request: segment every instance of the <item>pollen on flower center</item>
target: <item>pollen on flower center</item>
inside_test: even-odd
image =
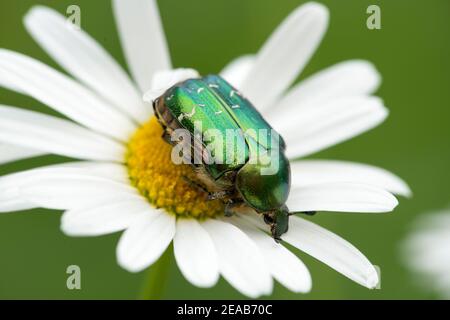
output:
[[[129,175],[132,183],[140,192],[144,196],[156,207],[165,209],[168,212],[178,216],[191,217],[202,219],[223,214],[224,210],[224,204],[219,200],[208,200],[206,192],[197,187],[193,182],[197,181],[194,170],[190,165],[184,164],[176,165],[171,160],[171,155],[172,147],[162,139],[163,129],[154,116],[148,122],[138,129],[132,137],[128,145],[128,151],[126,157],[126,163],[128,167]]]

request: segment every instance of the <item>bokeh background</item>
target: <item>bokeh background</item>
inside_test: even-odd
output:
[[[374,62],[383,76],[383,84],[377,95],[382,97],[390,110],[390,118],[379,127],[357,138],[317,154],[313,158],[354,160],[384,167],[403,177],[413,187],[413,199],[400,199],[400,206],[391,214],[352,214],[320,213],[312,219],[347,239],[368,256],[372,263],[381,267],[381,290],[367,290],[301,252],[297,252],[311,270],[314,290],[308,295],[294,294],[277,285],[271,298],[284,299],[374,299],[438,298],[415,284],[416,276],[408,272],[401,262],[399,247],[413,220],[430,210],[448,206],[450,183],[449,165],[450,71],[450,0],[384,0],[327,0],[322,2],[330,8],[331,18],[329,30],[317,52],[299,79],[342,60],[360,58]],[[115,248],[119,235],[90,238],[68,238],[59,231],[60,211],[34,210],[0,215],[0,298],[77,299],[135,299],[139,294],[146,273],[132,274],[121,269],[115,261]],[[175,67],[194,67],[202,73],[216,73],[231,59],[242,54],[256,52],[269,34],[290,12],[304,1],[296,0],[195,0],[189,1],[166,0],[158,2]],[[64,14],[69,5],[76,4],[81,7],[82,26],[125,66],[119,43],[109,0],[54,0],[50,1],[2,0],[0,4],[0,46],[22,52],[41,60],[58,69],[57,65],[34,43],[23,27],[22,17],[34,4],[45,4]],[[244,298],[222,279],[218,286],[208,290],[192,287],[182,276],[173,263],[164,297],[185,299]],[[49,113],[53,112],[32,99],[0,89],[0,103],[19,106]],[[0,166],[0,175],[31,167],[66,160],[53,155]],[[82,290],[69,291],[66,287],[66,267],[72,264],[80,265],[82,272]],[[371,3],[381,6],[382,30],[368,30],[366,26],[366,9]]]

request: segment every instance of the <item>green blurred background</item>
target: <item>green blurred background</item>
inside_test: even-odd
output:
[[[392,213],[378,215],[322,213],[312,219],[347,239],[365,253],[372,262],[381,268],[381,290],[367,290],[301,252],[297,252],[311,270],[314,290],[308,295],[294,294],[277,285],[271,298],[292,299],[374,299],[437,298],[432,294],[421,290],[415,283],[415,277],[405,269],[399,256],[399,247],[413,220],[428,210],[443,208],[448,205],[450,185],[449,165],[450,109],[450,44],[448,40],[450,27],[450,0],[385,0],[329,0],[321,2],[330,8],[331,20],[329,30],[317,52],[299,79],[342,60],[360,58],[374,62],[383,76],[383,85],[377,94],[383,98],[391,113],[387,121],[379,127],[357,138],[317,154],[313,158],[345,159],[377,165],[393,171],[405,179],[413,189],[413,199],[400,199],[400,206]],[[138,297],[146,273],[132,274],[121,269],[115,261],[115,248],[119,235],[90,238],[68,238],[59,231],[60,213],[46,210],[33,211],[0,215],[0,298],[131,299]],[[304,1],[296,0],[193,0],[189,1],[166,0],[158,2],[175,67],[194,67],[204,73],[217,73],[228,61],[241,54],[256,52],[269,34],[290,12]],[[46,4],[64,14],[70,4],[81,6],[82,26],[125,66],[120,47],[109,0],[66,0],[41,1],[23,0],[1,0],[0,5],[0,46],[25,53],[59,68],[32,40],[22,25],[22,16],[35,4]],[[217,298],[244,298],[222,279],[216,287],[206,290],[190,286],[173,264],[164,298],[206,299]],[[53,113],[32,99],[0,89],[0,103],[24,107],[46,112]],[[0,175],[39,165],[58,162],[62,158],[47,156],[0,167]],[[66,267],[72,264],[80,265],[82,272],[82,290],[69,291],[66,287]],[[366,29],[366,8],[371,4],[379,4],[382,14],[382,30]]]

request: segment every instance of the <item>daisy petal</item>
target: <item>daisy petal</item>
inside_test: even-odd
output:
[[[297,187],[307,187],[311,185],[331,183],[354,183],[372,185],[386,190],[390,192],[408,197],[412,194],[410,188],[402,179],[390,172],[384,169],[364,164],[343,161],[323,160],[303,160],[299,161],[294,161],[290,163],[291,168],[292,186]]]
[[[4,49],[0,49],[0,78],[5,77],[4,81],[10,81],[14,86],[19,88],[24,92],[43,103],[79,123],[91,129],[105,134],[125,142],[134,131],[137,126],[126,116],[102,100],[89,90],[75,81],[40,62],[24,55]]]
[[[48,169],[36,172],[31,172],[21,178],[25,181],[20,183],[16,191],[20,197],[45,208],[66,210],[64,209],[71,209],[86,208],[97,204],[106,202],[107,200],[114,201],[138,199],[141,198],[136,189],[127,184],[121,183],[103,178],[85,174],[75,169],[65,168],[59,168],[57,169]]]
[[[66,22],[66,18],[52,9],[41,6],[35,6],[26,16],[24,22],[28,31],[39,44],[46,50],[49,55],[76,78],[89,87],[110,103],[140,123],[150,118],[152,108],[143,104],[140,93],[134,86],[128,76],[107,51],[85,32],[76,28],[71,24]]]
[[[227,65],[225,67],[220,73],[222,77],[236,88],[241,88],[243,82],[249,73],[253,66],[255,61],[255,55],[243,55],[233,60]]]
[[[273,282],[269,272],[264,262],[264,259],[259,249],[252,240],[251,240],[238,228],[228,223],[209,219],[202,224],[212,239],[215,246],[218,257],[219,265],[219,269],[224,278],[234,287],[243,294],[253,298],[266,294],[270,294],[273,286]]]
[[[290,90],[285,96],[266,112],[269,122],[273,119],[281,120],[294,114],[311,105],[329,101],[336,98],[356,96],[364,96],[372,94],[377,90],[381,82],[381,77],[375,67],[370,62],[362,60],[351,60],[349,61],[341,62],[315,74],[303,81]]]
[[[282,135],[285,140],[287,147],[287,156],[291,159],[303,157],[322,150],[356,136],[375,127],[385,120],[389,111],[385,108],[381,99],[374,97],[351,97],[347,98],[338,99],[319,105],[298,112],[296,117],[285,118],[283,121],[275,121],[271,123],[276,130]]]
[[[117,201],[111,200],[99,205],[87,208],[73,209],[65,212],[62,217],[61,224],[61,228],[64,233],[70,236],[98,236],[113,233],[125,229],[142,213],[146,212],[149,208],[150,204],[144,200],[136,198],[136,199]]]
[[[265,109],[269,106],[288,88],[298,75],[306,64],[318,46],[326,30],[328,23],[328,11],[323,5],[316,3],[308,3],[298,8],[285,19],[285,20],[271,36],[259,52],[252,68],[239,89],[246,94],[252,103],[261,110]]]
[[[326,183],[328,184],[312,185],[305,187],[294,187],[291,191],[287,203],[288,208],[293,212],[322,211],[351,212],[388,212],[393,210],[398,204],[397,199],[390,193],[380,188],[363,184],[341,183]]]
[[[170,57],[156,1],[152,0],[136,0],[132,1],[114,0],[112,3],[122,45],[128,65],[135,80],[139,86],[142,93],[151,89],[151,83],[153,75],[158,71],[167,70],[171,68],[171,64]]]
[[[18,211],[27,210],[33,209],[38,207],[33,203],[29,202],[25,200],[17,199],[11,199],[13,200],[1,201],[0,206],[0,213],[6,213]]]
[[[283,235],[283,239],[295,247],[317,259],[354,281],[368,288],[373,288],[378,284],[379,280],[378,275],[374,267],[361,252],[348,242],[331,232],[313,223],[298,217],[291,217],[289,231]]]
[[[33,171],[40,170],[38,169],[31,170],[5,175],[0,177],[0,212],[6,212],[19,211],[29,209],[37,208],[39,206],[27,200],[20,196],[18,191],[20,186],[26,183]]]
[[[151,265],[158,259],[167,248],[175,235],[175,216],[162,211],[157,211],[153,209],[149,209],[148,211],[138,217],[128,229],[123,234],[117,247],[117,255],[118,263],[125,269],[131,272],[139,272]]]
[[[70,174],[82,176],[87,176],[100,177],[125,183],[129,178],[123,176],[126,167],[120,165],[105,163],[83,162],[73,162],[48,166],[29,170],[11,174],[0,177],[0,212],[8,212],[35,208],[40,206],[38,204],[31,202],[23,197],[19,192],[21,187],[38,182],[41,177],[54,176],[58,176],[66,174]]]
[[[40,156],[45,154],[45,152],[35,150],[18,146],[0,143],[0,164],[2,164],[10,162],[24,159],[34,157]]]
[[[198,78],[199,74],[196,70],[187,68],[179,68],[171,70],[156,72],[152,80],[151,89],[145,93],[143,98],[145,102],[151,103],[160,96],[167,90],[171,87],[178,83],[189,79]]]
[[[299,260],[296,256],[283,246],[277,243],[269,236],[242,218],[232,217],[231,220],[243,231],[252,239],[259,248],[265,259],[265,262],[274,278],[291,291],[305,293],[310,291],[312,286],[312,281],[310,273],[302,261]]]
[[[0,106],[0,142],[9,143],[27,148],[31,148],[45,152],[71,157],[83,159],[114,161],[122,161],[125,153],[125,147],[119,143],[101,135],[97,134],[69,121],[46,115],[13,107],[5,106]]]
[[[129,174],[126,166],[121,164],[89,161],[79,161],[75,162],[71,162],[50,166],[46,168],[65,168],[74,169],[81,174],[86,175],[90,175],[127,184],[130,184]]]
[[[7,89],[14,92],[22,94],[27,94],[20,89],[20,88],[15,85],[11,79],[7,78],[7,75],[4,74],[0,76],[0,87],[3,88]]]
[[[208,234],[196,220],[192,219],[183,219],[179,218],[177,222],[176,233],[174,239],[174,255],[180,270],[187,280],[196,286],[201,287],[211,287],[217,283],[219,276],[219,268],[216,254],[213,242]]]

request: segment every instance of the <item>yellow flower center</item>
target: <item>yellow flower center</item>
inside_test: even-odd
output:
[[[130,178],[133,184],[148,201],[158,208],[163,208],[168,212],[178,216],[191,217],[202,219],[224,214],[224,204],[219,200],[207,200],[207,193],[196,186],[197,179],[194,170],[190,165],[184,164],[176,165],[171,160],[172,146],[162,139],[163,130],[156,117],[152,117],[148,122],[138,129],[132,137],[128,145],[128,151],[126,159]]]

